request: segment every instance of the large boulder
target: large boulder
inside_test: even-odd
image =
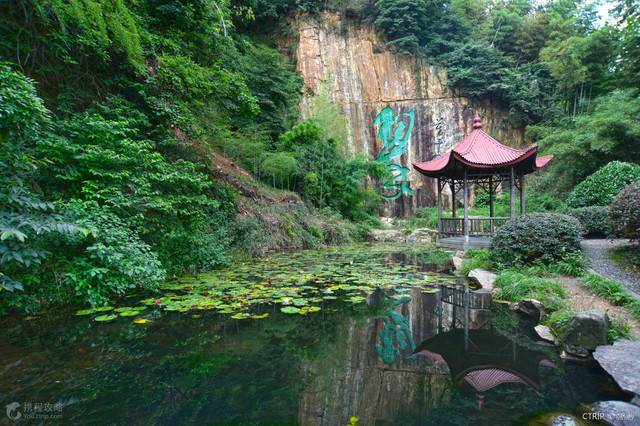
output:
[[[375,229],[370,232],[374,241],[387,242],[405,242],[405,234],[400,230],[387,230]]]
[[[640,341],[623,340],[617,340],[611,347],[610,345],[598,346],[593,356],[607,373],[609,373],[623,390],[640,396],[640,363],[637,362],[640,355]],[[640,422],[640,416],[637,421]]]
[[[586,355],[586,351],[594,350],[601,345],[606,345],[608,342],[607,337],[607,333],[610,327],[610,321],[608,315],[604,310],[593,309],[587,311],[581,312],[572,317],[568,324],[562,337],[562,341],[566,346],[568,352],[582,356]]]
[[[428,243],[433,242],[437,238],[438,232],[434,230],[426,228],[419,228],[412,232],[406,239],[407,242],[420,243]]]
[[[494,287],[494,282],[498,276],[496,274],[480,269],[474,269],[469,272],[468,276],[469,280],[472,284],[479,285],[483,290],[492,291]]]
[[[511,305],[510,304],[510,309],[517,315],[521,318],[526,320],[531,321],[537,324],[545,315],[545,311],[544,307],[541,302],[535,299],[522,299],[517,302]]]

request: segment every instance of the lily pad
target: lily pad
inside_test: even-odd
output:
[[[139,319],[134,319],[133,322],[137,324],[144,324],[152,322],[152,320],[143,318],[137,318]]]
[[[113,309],[113,307],[109,306],[103,306],[105,307],[100,307],[94,308],[92,309],[96,312],[102,312],[109,311]]]
[[[120,316],[125,317],[133,316],[138,315],[142,312],[134,310],[133,310],[130,310],[126,311],[120,312]]]
[[[285,306],[287,307],[282,307],[281,310],[283,313],[290,314],[296,314],[300,312],[300,309],[292,306]]]
[[[81,310],[77,311],[75,315],[79,316],[92,314],[96,312],[95,309],[84,309],[86,310]]]
[[[117,316],[112,314],[110,315],[106,315],[96,316],[98,317],[94,318],[94,321],[103,322],[112,320],[118,317]]]

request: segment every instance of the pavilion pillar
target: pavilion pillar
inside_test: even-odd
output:
[[[525,208],[524,187],[524,170],[522,170],[520,176],[520,214],[523,215],[525,214]]]
[[[450,187],[452,195],[452,217],[455,218],[456,216],[456,194],[455,183],[455,179],[452,178],[450,185]]]
[[[465,167],[464,174],[463,188],[464,198],[464,218],[463,222],[464,240],[464,244],[465,250],[467,246],[469,241],[469,228],[468,201],[469,189],[467,171]]]
[[[437,193],[438,201],[437,199],[438,213],[438,238],[442,238],[442,190],[441,179],[439,176],[437,179]]]
[[[515,219],[515,171],[513,166],[511,166],[510,169],[510,219],[513,220]]]
[[[489,193],[490,213],[490,217],[494,217],[494,206],[493,187],[493,176],[489,176]]]

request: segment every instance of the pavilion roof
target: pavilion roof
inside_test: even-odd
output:
[[[513,165],[526,174],[533,172],[545,166],[554,156],[550,155],[537,158],[537,144],[520,150],[503,145],[482,130],[482,124],[477,111],[473,126],[473,131],[450,151],[427,162],[412,163],[417,171],[429,177],[461,178],[465,169],[473,174],[484,174],[488,175],[502,172],[506,168]]]

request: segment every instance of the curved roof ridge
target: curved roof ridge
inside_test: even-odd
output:
[[[522,163],[526,170],[525,174],[530,173],[546,165],[551,160],[552,156],[547,156],[536,158],[538,147],[537,143],[521,150],[503,144],[482,130],[478,116],[473,130],[460,142],[447,152],[429,161],[412,163],[416,170],[426,175],[434,177],[439,176],[450,176],[460,174],[460,168],[454,163],[460,163],[464,165],[483,170],[494,168],[500,168],[515,164]]]

